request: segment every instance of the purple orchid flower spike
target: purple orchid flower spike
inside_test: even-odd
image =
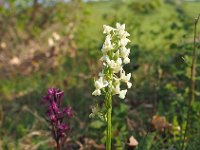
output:
[[[53,136],[57,144],[57,150],[60,150],[60,140],[65,137],[70,130],[69,124],[66,122],[67,118],[71,118],[73,117],[72,108],[70,107],[66,107],[62,108],[61,105],[64,92],[58,89],[54,88],[49,88],[47,93],[48,94],[43,97],[42,103],[46,105],[47,106],[46,117],[50,125],[52,130]]]

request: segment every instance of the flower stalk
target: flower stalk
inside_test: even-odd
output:
[[[197,25],[199,21],[200,17],[200,13],[196,19],[195,17],[194,26],[194,34],[193,49],[192,60],[191,69],[190,84],[191,84],[190,87],[190,99],[188,101],[188,107],[186,119],[186,124],[185,131],[183,137],[181,148],[181,150],[187,149],[188,144],[187,144],[186,140],[187,140],[189,125],[190,117],[193,104],[195,101],[195,94],[196,86],[195,88],[196,80],[195,82],[196,72],[196,63],[197,59],[196,44],[197,34],[196,36],[197,32]]]
[[[112,117],[112,107],[108,109],[107,112],[107,136],[106,141],[107,141],[106,145],[106,149],[109,150],[111,150],[111,139],[112,135],[111,137],[112,131],[112,121],[111,123]]]
[[[106,148],[107,150],[111,150],[111,144],[112,130],[112,94],[108,92],[105,101],[106,99],[107,109],[107,131],[106,144]]]

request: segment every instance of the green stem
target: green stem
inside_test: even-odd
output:
[[[112,95],[109,93],[106,99],[107,107],[107,130],[106,145],[106,150],[111,150],[111,140],[112,134],[111,136],[112,132],[112,121],[111,123],[112,119]]]
[[[187,145],[188,147],[186,140],[189,130],[188,132],[189,127],[190,115],[193,104],[195,100],[195,83],[196,85],[195,81],[196,65],[197,56],[196,51],[196,36],[197,28],[197,24],[200,18],[200,13],[196,19],[195,18],[194,29],[194,35],[193,50],[192,59],[191,70],[190,83],[191,81],[190,93],[191,97],[189,101],[188,102],[188,107],[186,121],[185,134],[184,132],[183,139],[181,149],[182,150],[187,149]],[[186,149],[185,147],[186,145]]]

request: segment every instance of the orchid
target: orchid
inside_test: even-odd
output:
[[[73,115],[71,107],[65,107],[63,108],[61,107],[62,99],[64,92],[58,89],[54,88],[49,88],[46,96],[44,96],[42,102],[47,106],[46,117],[47,120],[51,126],[52,130],[53,137],[55,140],[57,144],[57,150],[60,150],[60,145],[59,141],[66,136],[67,136],[67,134],[70,130],[69,124],[65,121],[67,117],[68,118],[74,117],[73,116]]]
[[[132,83],[130,81],[131,77],[131,73],[126,74],[123,68],[124,65],[130,63],[130,58],[128,57],[130,53],[130,48],[126,48],[127,45],[130,41],[127,37],[131,35],[126,31],[125,30],[125,24],[116,23],[116,28],[105,25],[103,27],[103,33],[106,35],[104,44],[103,45],[101,51],[103,56],[99,59],[101,60],[103,64],[103,68],[101,72],[99,74],[99,78],[94,82],[95,89],[92,94],[92,95],[97,96],[104,95],[105,97],[105,102],[106,112],[105,119],[103,119],[107,121],[107,131],[106,148],[107,150],[111,150],[111,124],[112,102],[112,96],[117,95],[121,99],[125,99],[126,93],[127,93],[127,89],[123,89],[122,90],[120,86],[125,83],[128,89],[132,87]],[[92,110],[92,114],[89,116],[93,117],[97,114],[100,114],[96,112],[99,108],[97,109],[93,108]],[[105,116],[103,115],[97,115],[100,116]]]

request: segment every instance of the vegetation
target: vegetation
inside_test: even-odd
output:
[[[40,0],[27,1],[19,0],[0,0],[0,118],[0,149],[7,150],[19,150],[26,149],[51,150],[56,146],[49,132],[48,125],[44,118],[44,108],[39,105],[43,96],[49,87],[56,87],[65,91],[63,99],[63,106],[72,106],[74,118],[70,120],[71,130],[63,145],[64,149],[74,150],[79,149],[105,149],[106,135],[106,124],[97,118],[88,118],[94,106],[102,106],[104,102],[101,96],[97,97],[91,96],[94,89],[94,77],[97,77],[103,65],[98,60],[101,56],[101,50],[104,40],[102,33],[104,24],[114,26],[117,22],[126,24],[126,29],[130,34],[130,63],[123,67],[125,71],[132,74],[131,82],[133,86],[128,90],[125,100],[113,96],[112,129],[112,148],[116,150],[133,149],[143,150],[178,149],[196,150],[200,149],[200,72],[199,45],[200,23],[196,23],[196,34],[194,39],[195,18],[199,15],[200,2],[157,0],[147,0],[143,1],[131,0],[124,1],[120,0],[111,1],[85,2],[74,0],[69,2]],[[194,84],[196,88],[191,88],[191,77]],[[191,75],[191,68],[195,69],[195,74]]]

